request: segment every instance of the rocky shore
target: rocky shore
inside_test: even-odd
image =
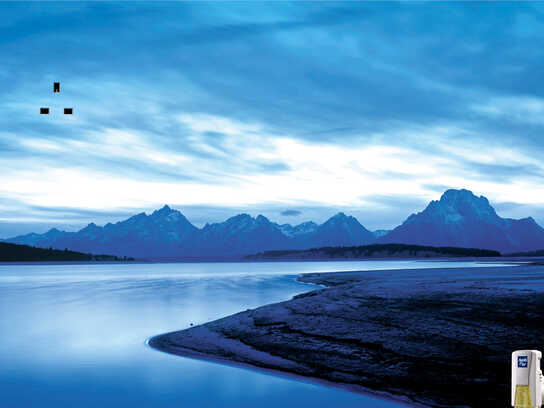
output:
[[[541,349],[544,323],[544,267],[535,265],[501,267],[404,270],[307,274],[298,279],[304,282],[328,286],[296,296],[291,300],[246,311],[196,327],[154,337],[150,341],[151,346],[165,352],[280,371],[327,382],[356,391],[384,394],[413,405],[436,407],[485,407],[509,405],[510,355],[516,349]]]

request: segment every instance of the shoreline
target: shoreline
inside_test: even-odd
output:
[[[239,368],[297,381],[338,389],[345,391],[368,396],[394,402],[407,407],[416,408],[425,408],[429,406],[409,401],[396,395],[390,394],[385,391],[381,392],[353,384],[333,382],[314,377],[306,376],[287,371],[279,370],[271,366],[260,366],[248,363],[241,362],[211,354],[200,352],[193,349],[164,344],[160,339],[177,332],[172,332],[153,336],[146,341],[147,346],[157,351],[195,360]]]
[[[508,402],[508,374],[510,353],[515,349],[538,348],[544,298],[543,284],[534,291],[518,285],[534,282],[544,282],[544,268],[539,265],[517,265],[480,268],[449,268],[317,273],[304,274],[296,278],[301,282],[328,286],[298,295],[290,300],[245,311],[202,325],[152,337],[148,345],[158,350],[187,357],[262,370],[272,374],[294,376],[304,380],[388,399],[412,406],[448,407],[459,406],[489,406]],[[526,333],[522,340],[510,333]],[[472,395],[477,390],[479,395],[460,399],[460,395]]]
[[[516,265],[529,264],[540,265],[544,264],[544,257],[438,257],[434,258],[414,257],[387,257],[379,258],[368,257],[366,258],[313,258],[259,259],[229,258],[228,259],[206,258],[155,259],[149,258],[137,258],[133,260],[89,260],[67,261],[0,261],[0,265],[57,265],[80,264],[150,264],[195,263],[242,263],[246,264],[259,263],[288,263],[292,262],[301,263],[324,262],[374,262],[390,261],[394,262],[405,261],[423,262],[427,263],[440,262],[449,262],[453,263],[464,262],[475,262],[483,264],[507,264]]]

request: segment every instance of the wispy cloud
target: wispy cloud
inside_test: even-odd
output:
[[[302,212],[298,210],[285,210],[281,212],[281,215],[286,216],[294,217],[298,216],[302,214]]]
[[[510,96],[508,97],[497,97],[483,103],[473,105],[473,109],[477,112],[495,119],[500,118],[524,124],[544,125],[544,98],[540,98],[529,96]]]
[[[288,218],[284,208],[296,208],[306,216],[322,220],[337,208],[357,213],[363,222],[393,224],[427,200],[436,199],[441,187],[467,187],[498,202],[516,202],[519,208],[537,211],[544,192],[541,181],[543,173],[544,87],[541,83],[542,52],[532,45],[544,38],[542,8],[532,3],[471,4],[465,3],[197,3],[112,5],[105,3],[66,3],[39,5],[0,4],[4,33],[0,41],[2,55],[0,116],[0,194],[6,205],[0,208],[0,219],[53,222],[65,216],[80,224],[91,218],[106,219],[168,203],[184,206],[199,222],[245,209]],[[50,84],[56,79],[62,82],[62,94],[53,96]],[[37,113],[40,106],[51,106],[53,114],[45,118]],[[71,119],[60,113],[65,105],[76,108]],[[196,217],[196,208],[205,213]]]

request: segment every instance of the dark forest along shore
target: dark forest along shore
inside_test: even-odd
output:
[[[160,350],[180,355],[253,366],[328,382],[355,391],[383,394],[419,405],[438,407],[470,406],[477,407],[504,406],[509,403],[509,383],[510,355],[513,350],[541,348],[542,326],[544,319],[544,266],[524,265],[503,267],[447,269],[424,269],[305,274],[298,280],[323,285],[328,287],[295,296],[292,300],[252,309],[196,327],[153,337],[149,345]]]

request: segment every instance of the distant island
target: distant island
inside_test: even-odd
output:
[[[307,250],[281,250],[265,251],[254,255],[246,256],[245,259],[252,260],[297,259],[322,259],[341,258],[350,259],[373,258],[426,258],[449,257],[500,257],[501,253],[497,251],[472,248],[448,247],[440,247],[400,244],[374,244],[370,245],[345,247],[327,247],[315,248]]]
[[[46,249],[23,245],[4,243],[0,242],[0,262],[46,262],[69,261],[133,261],[133,258],[121,257],[110,255],[100,255],[88,254],[67,250]]]

